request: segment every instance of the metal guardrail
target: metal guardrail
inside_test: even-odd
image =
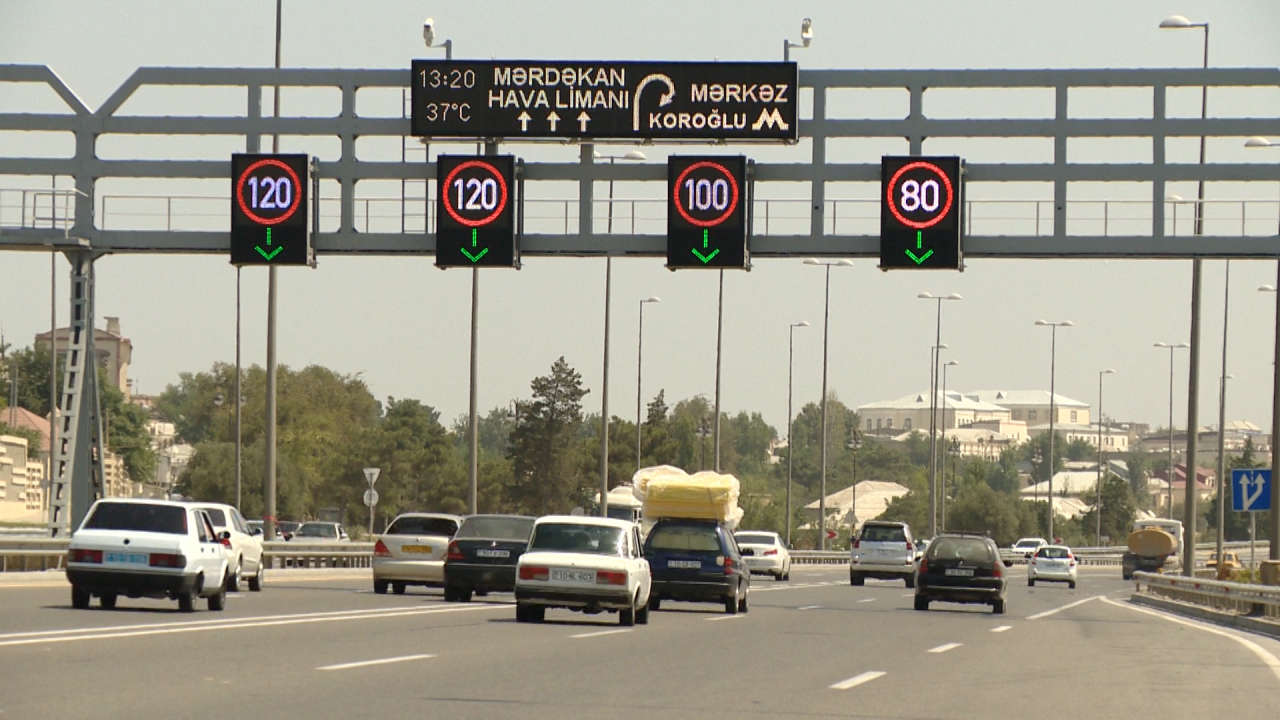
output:
[[[317,567],[346,568],[371,567],[373,542],[307,543],[273,541],[263,543],[264,553],[272,568],[313,568]],[[0,572],[62,569],[69,543],[68,538],[22,538],[0,540]]]
[[[1280,619],[1280,586],[1261,585],[1138,571],[1133,576],[1137,591],[1141,594],[1144,584],[1148,593],[1221,610],[1229,610],[1255,617]]]
[[[789,553],[793,564],[848,564],[850,559],[849,553],[845,551],[792,550]]]

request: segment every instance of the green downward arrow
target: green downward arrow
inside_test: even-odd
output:
[[[489,250],[488,248],[481,249],[479,252],[474,254],[470,252],[465,248],[460,248],[460,252],[472,262],[475,263],[479,261]],[[477,247],[477,228],[471,228],[471,247],[473,248]]]
[[[261,246],[255,245],[254,248],[265,260],[270,261],[283,250],[283,246],[277,246],[273,249],[269,251],[264,250]],[[269,226],[266,230],[266,243],[269,249],[272,244],[272,230]]]
[[[904,250],[905,254],[910,258],[918,265],[922,264],[926,260],[935,252],[931,249],[918,256],[909,248]],[[922,231],[917,230],[916,246],[916,250],[922,249]]]
[[[720,251],[718,248],[705,255],[695,248],[691,248],[691,252],[704,264],[709,263]],[[705,250],[708,248],[709,239],[708,235],[709,231],[704,227],[702,237],[702,249]]]

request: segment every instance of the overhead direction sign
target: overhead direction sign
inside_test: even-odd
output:
[[[596,138],[796,141],[798,137],[797,108],[797,64],[792,62],[667,62],[494,60],[490,61],[412,60],[412,133],[418,136],[447,137],[592,139]]]
[[[880,269],[962,269],[963,161],[957,157],[900,157],[884,156],[881,168],[881,222]]]
[[[513,156],[470,156],[442,155],[437,157],[437,222],[436,267],[519,267],[519,256],[516,238],[513,206],[517,203]]]
[[[231,263],[239,265],[307,265],[311,263],[308,155],[301,154],[233,154],[231,161],[232,194],[231,199]]]
[[[1272,475],[1270,469],[1233,469],[1231,478],[1232,498],[1232,511],[1245,512],[1267,511],[1271,509],[1271,489]]]
[[[667,269],[696,268],[749,268],[747,220],[751,199],[746,174],[746,158],[742,156],[672,156],[668,158],[667,213]]]

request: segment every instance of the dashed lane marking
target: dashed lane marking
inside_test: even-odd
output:
[[[434,654],[417,654],[411,655],[346,663],[317,667],[316,670],[325,671],[343,670],[369,666],[428,659],[436,657]]]
[[[630,629],[612,629],[610,630],[598,631],[581,633],[569,636],[574,639],[588,638],[618,634],[629,633],[633,631]]]
[[[863,684],[884,676],[887,673],[883,671],[868,671],[828,686],[832,689],[839,690],[846,690]]]
[[[926,652],[937,654],[941,654],[961,646],[961,643],[948,643],[930,649]]]
[[[1007,631],[1012,627],[1007,625],[997,626],[998,627],[991,628],[990,632],[999,633]]]
[[[1028,620],[1034,620],[1050,616],[1062,611],[1096,599],[1101,599],[1105,596],[1099,595],[1095,595],[1046,611],[1032,615],[1027,617]]]

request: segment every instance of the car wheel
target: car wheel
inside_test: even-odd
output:
[[[488,595],[488,591],[486,590],[475,590],[475,595],[479,597],[484,597]]]
[[[386,594],[388,587],[388,582],[384,580],[374,580],[374,592],[377,594]]]
[[[73,585],[71,589],[71,599],[72,607],[76,609],[86,609],[89,607],[91,595],[88,591]]]
[[[1027,582],[1028,587],[1032,587],[1035,585],[1035,581],[1034,577],[1028,577]]]
[[[649,621],[650,604],[647,600],[643,607],[637,609],[636,614],[636,623],[642,625],[647,625]]]
[[[239,592],[243,557],[237,559],[237,563],[234,572],[230,573],[227,577],[225,585],[227,591],[232,592]]]
[[[748,604],[749,588],[740,589],[740,597],[738,603],[738,610],[743,613],[747,613],[749,609]]]
[[[230,583],[230,576],[223,581],[215,594],[208,596],[207,601],[207,607],[209,611],[222,611],[225,607],[227,591],[227,587]]]
[[[850,584],[853,586],[863,586],[865,581],[864,577],[862,575],[850,572]]]
[[[259,592],[262,590],[264,578],[265,569],[264,565],[260,561],[256,575],[248,579],[248,585],[251,592]]]
[[[912,590],[915,586],[915,579],[914,575],[908,575],[904,577],[905,583],[905,587]]]
[[[116,607],[117,597],[116,593],[107,593],[100,596],[100,604],[103,609],[113,609]]]
[[[783,581],[784,573],[781,571],[777,571],[779,572],[773,574],[773,578],[775,582]]]
[[[180,612],[189,613],[194,611],[195,608],[196,590],[189,590],[184,592],[179,593],[177,598]]]
[[[392,583],[392,591],[396,594],[404,594],[406,590],[406,586],[405,583]]]
[[[660,610],[661,603],[661,599],[659,597],[651,595],[647,607],[651,610],[656,611]]]
[[[1068,583],[1069,589],[1075,589],[1076,585],[1076,581],[1069,581]]]
[[[1005,614],[1005,601],[1003,598],[999,598],[992,603],[992,610],[994,614]]]
[[[457,599],[457,593],[453,586],[446,585],[443,591],[443,597],[446,602],[455,602]]]
[[[727,595],[724,600],[725,610],[726,614],[737,614],[738,610],[738,601],[733,595]]]
[[[457,588],[455,591],[455,599],[459,602],[471,602],[473,590],[468,588]]]
[[[516,607],[516,621],[520,623],[531,622],[530,614],[531,606],[524,604],[520,604],[518,603]]]
[[[924,596],[916,594],[914,598],[914,609],[918,611],[927,611],[929,607],[929,600]]]
[[[530,618],[532,622],[542,623],[545,620],[546,606],[534,606],[530,608]]]
[[[630,606],[619,611],[619,625],[627,627],[635,626],[636,620],[636,597],[633,596]]]

